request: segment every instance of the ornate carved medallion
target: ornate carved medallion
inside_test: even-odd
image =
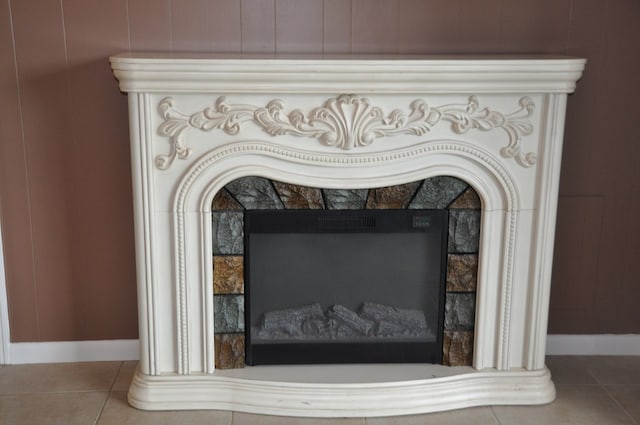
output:
[[[186,133],[192,128],[204,131],[221,130],[230,135],[237,135],[245,122],[252,122],[271,136],[286,135],[316,138],[323,144],[348,150],[369,145],[377,139],[402,135],[424,135],[443,122],[449,122],[454,133],[463,134],[473,129],[483,131],[501,129],[508,134],[508,144],[499,151],[504,158],[514,158],[521,166],[530,167],[536,163],[536,156],[534,152],[525,153],[521,152],[521,138],[533,132],[533,126],[529,119],[533,114],[535,105],[529,97],[520,97],[518,110],[507,114],[480,107],[477,96],[470,96],[466,103],[431,107],[423,99],[416,99],[409,105],[408,112],[396,109],[385,115],[381,108],[373,105],[368,98],[347,94],[326,100],[323,105],[306,113],[298,109],[286,112],[284,101],[277,99],[272,100],[264,107],[249,105],[230,104],[224,96],[218,98],[213,106],[189,115],[176,110],[172,97],[163,98],[159,104],[159,110],[164,120],[158,129],[160,135],[169,137],[171,142],[171,152],[159,155],[155,159],[156,167],[167,170],[176,159],[186,159],[192,151],[185,144]]]

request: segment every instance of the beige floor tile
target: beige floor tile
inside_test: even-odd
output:
[[[626,411],[630,415],[634,418],[636,422],[640,423],[640,385],[620,385],[616,386],[607,386],[606,389],[610,394],[611,396],[615,398]]]
[[[85,362],[77,363],[41,364],[29,365],[9,365],[0,369],[0,394],[16,394],[42,392],[89,391],[109,390],[114,381],[121,362]]]
[[[61,393],[8,395],[0,396],[0,424],[15,425],[81,425],[94,424],[108,393],[104,392],[81,392],[77,393]]]
[[[546,361],[547,366],[550,370],[552,375],[552,379],[555,384],[598,384],[594,377],[590,374],[584,358],[577,356],[547,356]]]
[[[128,391],[131,381],[138,364],[138,361],[124,361],[121,368],[118,372],[115,382],[112,388],[113,391]]]
[[[126,399],[126,392],[112,392],[96,425],[231,425],[231,420],[232,416],[231,412],[215,411],[146,411],[138,410],[129,406]]]
[[[601,385],[609,385],[640,384],[640,356],[590,356],[583,359],[590,372]]]
[[[311,418],[289,417],[266,415],[259,415],[234,412],[233,415],[233,425],[365,425],[365,420],[362,418],[340,418],[336,419],[324,418]]]
[[[380,418],[367,418],[367,425],[500,425],[490,408],[486,407],[479,407],[438,413]]]
[[[635,425],[631,419],[612,399],[602,387],[595,385],[557,385],[558,396],[556,400],[551,404],[539,406],[496,406],[492,407],[501,425],[631,425]]]

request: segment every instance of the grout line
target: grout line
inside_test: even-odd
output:
[[[125,361],[121,361],[118,369],[115,374],[111,384],[108,391],[111,393],[119,375],[123,368],[124,362]]]
[[[105,407],[107,402],[109,398],[111,393],[110,392],[106,392],[106,395],[103,402],[100,407],[96,416],[96,418],[94,422],[93,421],[93,425],[97,425],[98,424],[100,420]]]
[[[93,425],[97,425],[99,422],[107,402],[109,399],[113,391],[113,388],[122,369],[125,361],[121,361],[118,369],[114,375],[112,382],[107,392],[104,400],[98,412],[98,414],[95,421]]]
[[[65,390],[43,391],[39,391],[13,392],[0,392],[0,397],[9,396],[17,396],[40,395],[67,394],[97,393],[105,392],[109,394],[109,389],[80,389],[78,390]]]
[[[605,385],[600,385],[600,386],[610,398],[619,409],[623,411],[626,415],[632,422],[635,425],[639,425],[637,421],[634,418],[622,405],[617,399],[613,396]]]
[[[592,373],[591,369],[586,362],[583,362],[584,366],[586,369],[587,373],[595,382],[598,386],[603,386],[602,382]]]
[[[499,418],[497,414],[494,409],[494,406],[488,406],[490,410],[498,425],[501,425],[502,423]]]

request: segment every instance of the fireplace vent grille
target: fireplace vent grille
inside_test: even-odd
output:
[[[319,228],[325,230],[344,230],[348,229],[350,230],[357,229],[372,228],[376,227],[376,218],[373,216],[346,216],[323,217],[319,217],[317,223]]]

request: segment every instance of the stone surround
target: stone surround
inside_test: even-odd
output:
[[[453,177],[441,176],[421,181],[383,188],[352,190],[332,190],[312,188],[273,181],[258,177],[244,177],[229,183],[215,196],[212,205],[214,266],[213,275],[216,343],[215,364],[218,369],[244,367],[244,315],[242,238],[243,234],[243,224],[240,214],[242,209],[415,209],[448,209],[450,217],[447,270],[443,364],[453,366],[472,366],[473,332],[475,317],[475,297],[477,273],[477,262],[481,204],[477,193],[466,183]],[[234,220],[227,219],[232,213]]]

